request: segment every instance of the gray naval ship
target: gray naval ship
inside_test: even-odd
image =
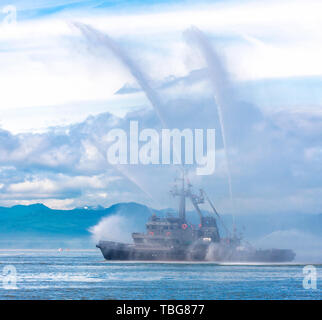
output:
[[[179,197],[179,211],[177,217],[167,213],[164,217],[159,217],[155,214],[152,215],[146,224],[146,233],[132,233],[133,243],[131,244],[109,241],[100,241],[97,245],[106,260],[119,260],[172,261],[207,261],[230,262],[263,262],[268,263],[287,262],[292,261],[295,257],[295,253],[289,249],[267,249],[263,250],[255,248],[248,243],[243,241],[241,235],[237,235],[235,227],[232,232],[228,229],[204,190],[200,189],[198,194],[194,193],[190,182],[183,176],[181,179],[181,185],[180,190],[176,184],[170,192],[175,197]],[[195,225],[188,223],[186,216],[186,199],[189,198],[196,212],[199,216],[199,224]],[[200,209],[199,205],[207,201],[213,211],[205,216]],[[225,233],[225,237],[221,237],[218,226],[220,222]]]

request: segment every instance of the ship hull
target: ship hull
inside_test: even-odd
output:
[[[168,248],[144,246],[140,247],[134,245],[108,241],[100,241],[97,246],[101,251],[106,260],[151,261],[207,261],[230,262],[256,262],[271,263],[290,262],[294,260],[295,254],[292,250],[286,249],[270,249],[266,250],[238,251],[228,247],[225,253],[220,255],[210,255],[209,245],[200,245],[192,249],[191,247],[184,248]]]
[[[185,254],[184,250],[175,249],[155,248],[148,248],[144,247],[138,248],[132,245],[108,241],[101,241],[97,246],[101,251],[103,255],[106,260],[129,260],[160,261],[170,261],[185,260]]]

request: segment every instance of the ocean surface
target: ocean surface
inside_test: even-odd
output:
[[[322,299],[322,265],[316,265],[317,275],[317,289],[303,289],[303,265],[250,265],[232,264],[221,265],[214,263],[171,263],[127,262],[108,262],[104,261],[99,251],[49,251],[13,250],[9,251],[1,250],[0,255],[0,299],[165,299]],[[15,288],[11,279],[16,279]]]

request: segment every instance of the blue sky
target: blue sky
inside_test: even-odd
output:
[[[1,1],[0,9],[12,4],[17,10],[17,23],[8,25],[3,22],[0,26],[0,84],[2,89],[0,109],[1,140],[0,171],[0,205],[42,202],[51,207],[62,208],[100,204],[106,206],[119,201],[138,201],[158,207],[174,206],[166,192],[177,170],[158,167],[113,168],[107,165],[102,152],[107,146],[102,142],[107,131],[116,125],[127,129],[129,119],[137,119],[146,127],[155,127],[157,120],[151,104],[126,66],[103,45],[89,43],[78,29],[73,26],[73,22],[85,23],[111,36],[146,74],[155,90],[162,98],[169,123],[173,127],[214,127],[219,130],[215,104],[213,100],[214,88],[204,71],[208,68],[207,62],[196,45],[187,41],[183,33],[193,25],[203,31],[212,47],[216,50],[229,81],[230,95],[234,97],[233,106],[229,113],[230,156],[235,207],[242,212],[320,212],[321,204],[322,117],[321,100],[322,69],[321,20],[322,4],[318,1],[222,1],[197,3],[190,1],[45,1]],[[232,212],[227,185],[227,174],[221,142],[218,140],[216,175],[202,178],[191,176],[196,185],[203,184],[223,212]],[[132,87],[139,89],[131,93],[119,89]],[[6,14],[0,15],[4,22]]]

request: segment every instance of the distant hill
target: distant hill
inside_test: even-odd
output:
[[[11,207],[0,207],[0,248],[8,248],[37,247],[42,248],[53,247],[57,247],[57,243],[69,241],[71,246],[82,247],[93,247],[93,243],[87,242],[91,235],[89,229],[99,223],[103,218],[117,214],[125,217],[134,216],[136,220],[144,225],[146,220],[151,213],[151,209],[143,205],[135,203],[119,203],[107,208],[100,207],[94,208],[78,208],[71,210],[59,210],[51,209],[42,204],[25,205],[19,205]],[[78,240],[82,240],[81,244]]]
[[[120,212],[124,214],[146,215],[150,210],[146,206],[135,203],[119,203],[107,208],[98,207],[98,209],[84,208],[78,208],[71,210],[57,210],[51,209],[42,204],[35,204],[26,206],[22,205],[14,206],[10,208],[4,207],[0,207],[0,234],[17,234],[21,233],[25,234],[46,235],[82,236],[90,235],[88,228],[96,224],[104,217]]]

